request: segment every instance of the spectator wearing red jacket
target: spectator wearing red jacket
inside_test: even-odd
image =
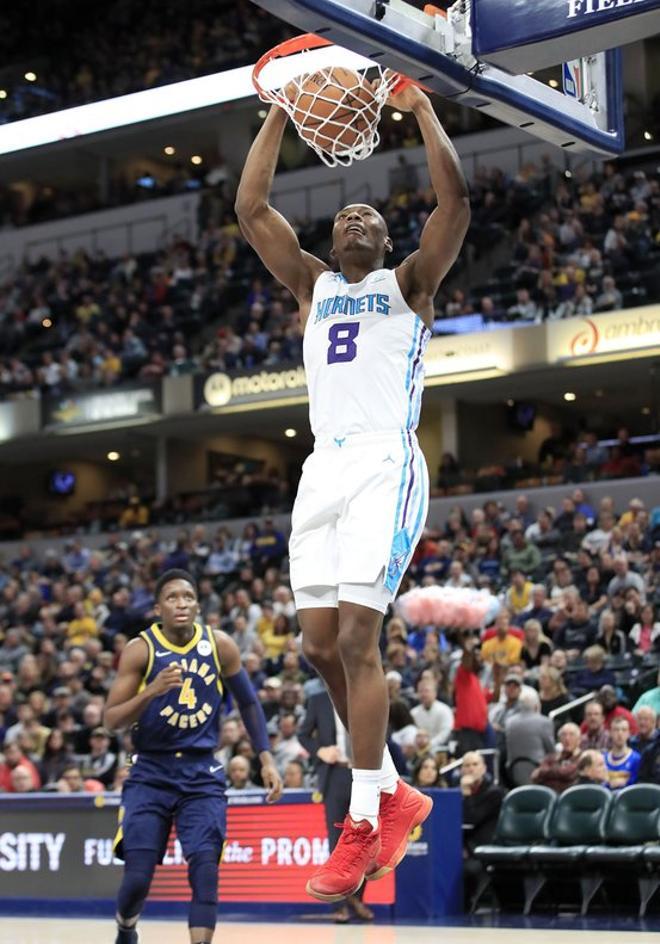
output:
[[[37,768],[27,756],[23,754],[21,749],[15,741],[4,745],[3,750],[4,762],[0,764],[0,791],[7,792],[15,792],[12,780],[12,772],[16,767],[20,766],[28,770],[32,777],[33,789],[39,789],[41,782]]]

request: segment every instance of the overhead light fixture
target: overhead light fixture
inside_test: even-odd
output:
[[[548,81],[549,86],[554,89],[558,88],[559,84],[559,83],[556,79],[552,78]]]
[[[37,78],[37,76],[34,72],[30,71],[29,71],[24,74],[24,76],[25,80],[31,82],[35,82]]]
[[[0,89],[0,99],[4,100],[5,99],[7,98],[8,94],[6,90],[4,89]]]
[[[650,415],[651,413],[651,409],[649,406],[646,406],[642,407],[641,412],[644,415]]]
[[[49,317],[44,317],[41,323],[44,328],[50,328],[52,325],[52,321]]]
[[[605,393],[603,389],[600,388],[595,390],[595,397],[600,398],[604,397]]]
[[[201,156],[199,155],[193,155],[190,159],[192,164],[197,165],[201,165],[203,160]]]
[[[572,178],[572,173],[570,170],[566,169],[564,172],[564,176],[569,179]]]
[[[653,135],[650,131],[646,130],[643,135],[645,140],[648,141],[652,141],[653,139]]]
[[[267,117],[267,111],[264,109],[260,109],[257,114],[259,118],[263,120]]]
[[[402,121],[403,117],[402,113],[398,111],[394,111],[391,116],[393,120],[397,122]]]
[[[506,405],[509,407],[513,407],[514,405],[514,401],[512,398],[508,398],[506,401]]]
[[[297,430],[293,428],[287,428],[284,432],[285,437],[290,438],[295,438],[297,435]]]
[[[112,462],[117,462],[120,458],[120,453],[114,450],[112,450],[107,453],[107,459]]]
[[[577,398],[575,393],[574,392],[566,391],[563,396],[564,400],[568,402],[572,402],[576,400]]]
[[[171,156],[175,154],[176,152],[174,147],[172,146],[165,146],[163,150],[166,155]]]

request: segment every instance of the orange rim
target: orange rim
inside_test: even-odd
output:
[[[253,84],[260,94],[268,94],[261,86],[258,80],[260,72],[266,64],[277,58],[282,58],[296,53],[321,47],[335,45],[332,41],[312,33],[307,33],[287,40],[274,47],[262,55],[253,68],[252,77]]]

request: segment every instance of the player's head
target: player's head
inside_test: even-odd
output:
[[[179,631],[191,628],[199,611],[196,585],[194,579],[187,571],[180,569],[170,569],[162,574],[156,583],[155,594],[156,600],[155,611],[162,621],[164,628]]]
[[[337,213],[334,219],[332,234],[331,260],[341,268],[343,261],[358,261],[368,265],[373,269],[381,266],[387,253],[391,252],[393,247],[384,218],[377,210],[366,204],[351,204],[346,206]]]

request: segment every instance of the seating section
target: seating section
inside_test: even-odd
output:
[[[525,897],[523,911],[528,916],[545,886],[558,882],[579,884],[581,892],[581,914],[586,915],[593,898],[608,883],[636,880],[639,896],[639,915],[643,916],[652,897],[660,886],[660,786],[652,784],[637,784],[613,794],[599,785],[580,785],[570,788],[557,798],[546,788],[535,786],[517,788],[506,797],[501,809],[493,844],[476,847],[475,856],[486,869],[472,904],[473,912],[487,889],[492,888],[499,874],[516,870],[522,873]],[[552,794],[548,799],[539,790]]]

